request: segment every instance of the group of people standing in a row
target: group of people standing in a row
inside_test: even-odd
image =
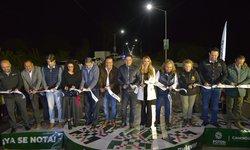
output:
[[[78,90],[89,89],[83,92],[84,108],[86,125],[96,126],[98,122],[99,108],[100,101],[96,101],[93,97],[93,95],[98,98],[102,97],[105,120],[102,124],[104,128],[110,125],[116,127],[117,99],[112,95],[121,92],[121,97],[122,109],[121,107],[122,122],[121,127],[127,126],[127,107],[130,103],[129,127],[134,128],[136,100],[141,100],[141,117],[140,126],[151,127],[152,123],[152,100],[156,100],[156,118],[155,125],[160,125],[160,115],[161,107],[164,101],[165,107],[165,123],[167,127],[171,127],[172,109],[172,104],[171,91],[177,88],[182,88],[187,90],[180,91],[180,98],[182,102],[184,125],[192,125],[192,114],[193,108],[197,94],[201,93],[202,97],[202,117],[204,126],[211,124],[219,128],[217,121],[218,105],[221,93],[221,88],[204,88],[224,84],[233,85],[250,84],[250,71],[245,62],[245,56],[237,56],[234,63],[227,67],[224,61],[218,59],[219,51],[216,47],[209,51],[209,58],[200,63],[197,72],[194,68],[193,62],[188,59],[183,61],[183,69],[177,74],[173,60],[166,60],[162,65],[161,69],[156,72],[151,60],[149,56],[143,57],[141,65],[138,67],[133,64],[133,57],[130,55],[126,56],[123,64],[118,69],[114,65],[114,61],[112,57],[106,57],[104,65],[99,68],[89,57],[84,60],[85,65],[81,68],[73,61],[68,61],[65,65],[63,70],[59,65],[56,65],[56,60],[53,54],[48,55],[46,59],[47,65],[41,68],[33,65],[32,61],[28,60],[23,63],[25,68],[21,73],[16,70],[12,69],[11,64],[8,60],[1,60],[0,85],[0,91],[20,91],[23,87],[28,94],[34,111],[34,116],[36,123],[35,128],[41,128],[41,121],[39,113],[39,95],[45,93],[47,98],[41,100],[47,103],[49,115],[48,129],[52,129],[55,124],[55,115],[54,108],[56,104],[59,124],[59,128],[63,128],[64,123],[68,121],[68,128],[71,129],[73,124],[75,126],[79,125],[80,94]],[[235,125],[241,129],[245,128],[241,125],[241,108],[246,91],[245,89],[237,88],[225,89],[227,104],[227,127],[231,128],[232,121],[235,121]],[[14,113],[16,103],[24,121],[26,130],[30,130],[26,107],[26,100],[19,94],[12,94],[4,94],[4,98],[8,112],[10,124],[12,128],[11,132],[16,132],[16,121]],[[209,122],[208,114],[209,106],[211,111],[211,118]],[[160,83],[164,88],[155,87],[156,83]],[[44,104],[44,115],[46,115],[46,105]],[[111,106],[111,113],[108,111]]]

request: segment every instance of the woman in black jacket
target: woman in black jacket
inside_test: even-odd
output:
[[[78,65],[72,61],[68,61],[65,65],[63,74],[62,79],[62,88],[64,93],[63,102],[63,117],[68,123],[68,129],[72,129],[72,125],[71,121],[73,116],[73,123],[76,127],[79,121],[79,114],[80,98],[78,94],[80,94],[77,92],[73,90],[75,89],[79,89],[80,84],[82,79],[80,70]]]
[[[186,126],[187,124],[192,125],[192,116],[193,106],[195,102],[196,97],[200,90],[198,86],[196,86],[196,84],[200,84],[200,78],[198,74],[198,72],[193,69],[193,64],[192,60],[188,59],[187,59],[183,61],[183,70],[181,71],[179,75],[179,80],[178,78],[180,88],[184,88],[187,89],[187,93],[183,92],[185,91],[180,91],[180,96],[182,103],[183,111],[183,115],[184,121],[183,125]]]

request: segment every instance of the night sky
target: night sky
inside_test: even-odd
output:
[[[32,0],[28,1],[24,0],[2,0],[0,3],[0,16],[1,20],[0,37],[0,46],[8,50],[8,40],[13,39],[19,39],[23,41],[28,48],[39,48],[40,51],[53,51],[57,48],[49,45],[44,45],[46,39],[55,39],[68,47],[68,50],[72,51],[76,48],[81,47],[81,44],[84,39],[88,41],[90,46],[91,50],[113,50],[113,34],[117,33],[118,51],[121,52],[121,46],[127,41],[132,41],[135,37],[142,41],[143,53],[155,56],[155,52],[162,50],[162,40],[164,37],[164,13],[154,10],[150,12],[146,11],[145,6],[148,1],[142,0]],[[170,48],[174,45],[193,45],[206,48],[213,47],[220,47],[221,36],[225,21],[228,21],[227,59],[232,60],[237,55],[241,54],[245,55],[248,60],[250,59],[249,53],[250,27],[250,6],[248,0],[239,0],[235,1],[225,0],[153,0],[153,4],[157,7],[168,11],[168,37],[170,40]],[[117,32],[122,28],[126,30],[126,34],[122,36]],[[191,51],[189,55],[193,55]]]

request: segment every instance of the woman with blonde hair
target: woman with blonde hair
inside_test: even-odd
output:
[[[185,88],[187,91],[187,93],[183,92],[185,91],[180,91],[180,98],[182,103],[183,113],[184,123],[183,121],[183,126],[186,126],[187,124],[192,125],[192,114],[193,108],[197,94],[200,92],[200,88],[195,84],[199,84],[201,83],[200,78],[198,74],[198,72],[193,69],[193,61],[189,59],[187,59],[183,61],[183,69],[180,73],[179,76],[179,80],[178,78],[180,88]]]
[[[165,91],[160,88],[157,88],[157,92],[156,109],[156,119],[155,124],[156,126],[160,124],[160,115],[161,107],[164,100],[165,102],[165,123],[168,128],[171,126],[171,119],[172,105],[172,101],[169,96],[169,91],[170,93],[171,89],[176,88],[178,84],[178,80],[174,63],[172,60],[168,59],[163,64],[161,68],[162,69],[158,71],[156,75],[156,81],[162,84],[166,87],[167,87],[167,91],[166,89]]]
[[[155,78],[155,70],[153,66],[152,67],[152,62],[149,56],[144,56],[146,57],[143,57],[141,66],[139,69],[142,80],[140,85],[138,89],[137,99],[141,101],[141,121],[140,125],[142,126],[151,127],[152,123],[152,113],[151,109],[152,101],[156,99],[156,93],[154,88]]]

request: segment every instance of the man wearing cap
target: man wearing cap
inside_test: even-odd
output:
[[[84,89],[83,88],[91,90],[96,97],[98,98],[99,96],[99,88],[98,84],[99,74],[99,69],[97,65],[95,64],[91,58],[87,57],[85,60],[85,66],[83,66],[82,71],[82,80],[80,85],[80,89]],[[96,102],[92,97],[91,92],[84,92],[83,96],[84,98],[84,104],[86,123],[84,124],[88,125],[92,125],[94,128],[97,124],[99,111],[99,101]]]

